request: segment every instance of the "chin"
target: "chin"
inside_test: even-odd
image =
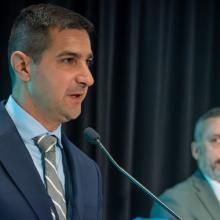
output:
[[[79,117],[81,113],[81,108],[80,110],[72,112],[69,114],[68,121],[73,120]]]
[[[59,113],[59,116],[62,118],[60,118],[62,123],[65,122],[67,122],[75,119],[78,118],[81,113],[81,106],[74,106],[74,108],[73,108],[69,106],[67,107],[62,109]]]

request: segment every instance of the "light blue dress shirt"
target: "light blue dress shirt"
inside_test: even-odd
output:
[[[39,149],[34,143],[33,138],[40,135],[47,134],[51,135],[55,135],[58,139],[59,146],[55,146],[56,154],[56,162],[58,174],[60,180],[64,190],[65,192],[65,180],[63,168],[62,157],[60,146],[62,149],[61,136],[61,126],[60,126],[55,130],[52,132],[50,132],[44,127],[35,119],[21,107],[18,105],[12,96],[10,96],[8,100],[6,105],[6,109],[14,123],[26,147],[29,152],[38,171],[43,182],[44,183],[43,167],[42,164],[41,153]]]
[[[204,175],[206,179],[210,185],[214,192],[214,193],[216,196],[219,202],[220,202],[220,183],[217,181],[213,179],[206,175]]]

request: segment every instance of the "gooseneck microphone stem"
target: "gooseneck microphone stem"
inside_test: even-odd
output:
[[[126,171],[117,163],[106,149],[102,143],[101,143],[99,134],[93,129],[94,128],[89,127],[84,130],[84,136],[86,140],[87,141],[91,144],[93,144],[100,148],[104,154],[117,169],[123,174],[133,183],[137,186],[145,193],[151,198],[155,201],[162,207],[166,210],[173,216],[177,219],[182,220],[182,218],[180,217],[173,211],[167,206],[159,199],[152,193],[140,183]]]
[[[98,137],[93,143],[94,144],[96,143],[100,149],[104,152],[105,156],[109,159],[120,172],[127,176],[130,181],[136,185],[149,196],[155,201],[157,202],[172,215],[176,217],[177,219],[182,220],[182,218],[180,217],[175,213],[167,206],[152,193],[145,187],[133,177],[118,164],[113,158],[103,145],[99,139]]]

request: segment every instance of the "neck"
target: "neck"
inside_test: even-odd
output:
[[[25,97],[20,97],[14,93],[12,93],[12,96],[18,105],[22,108],[36,120],[44,127],[50,132],[54,131],[55,130],[59,127],[61,123],[55,122],[49,118],[45,118],[45,114],[46,116],[47,114],[40,113],[40,112],[37,107],[34,103],[30,104],[26,104],[29,103]]]

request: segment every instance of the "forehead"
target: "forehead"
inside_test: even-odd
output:
[[[203,122],[202,129],[203,136],[206,137],[204,136],[220,135],[220,117],[213,117],[208,119],[207,119]]]
[[[76,29],[65,29],[61,30],[57,28],[54,28],[49,30],[49,39],[50,43],[48,49],[49,50],[53,50],[54,53],[60,53],[58,52],[64,50],[75,52],[79,52],[83,55],[91,54],[92,53],[91,49],[91,45],[90,38],[86,30]]]

